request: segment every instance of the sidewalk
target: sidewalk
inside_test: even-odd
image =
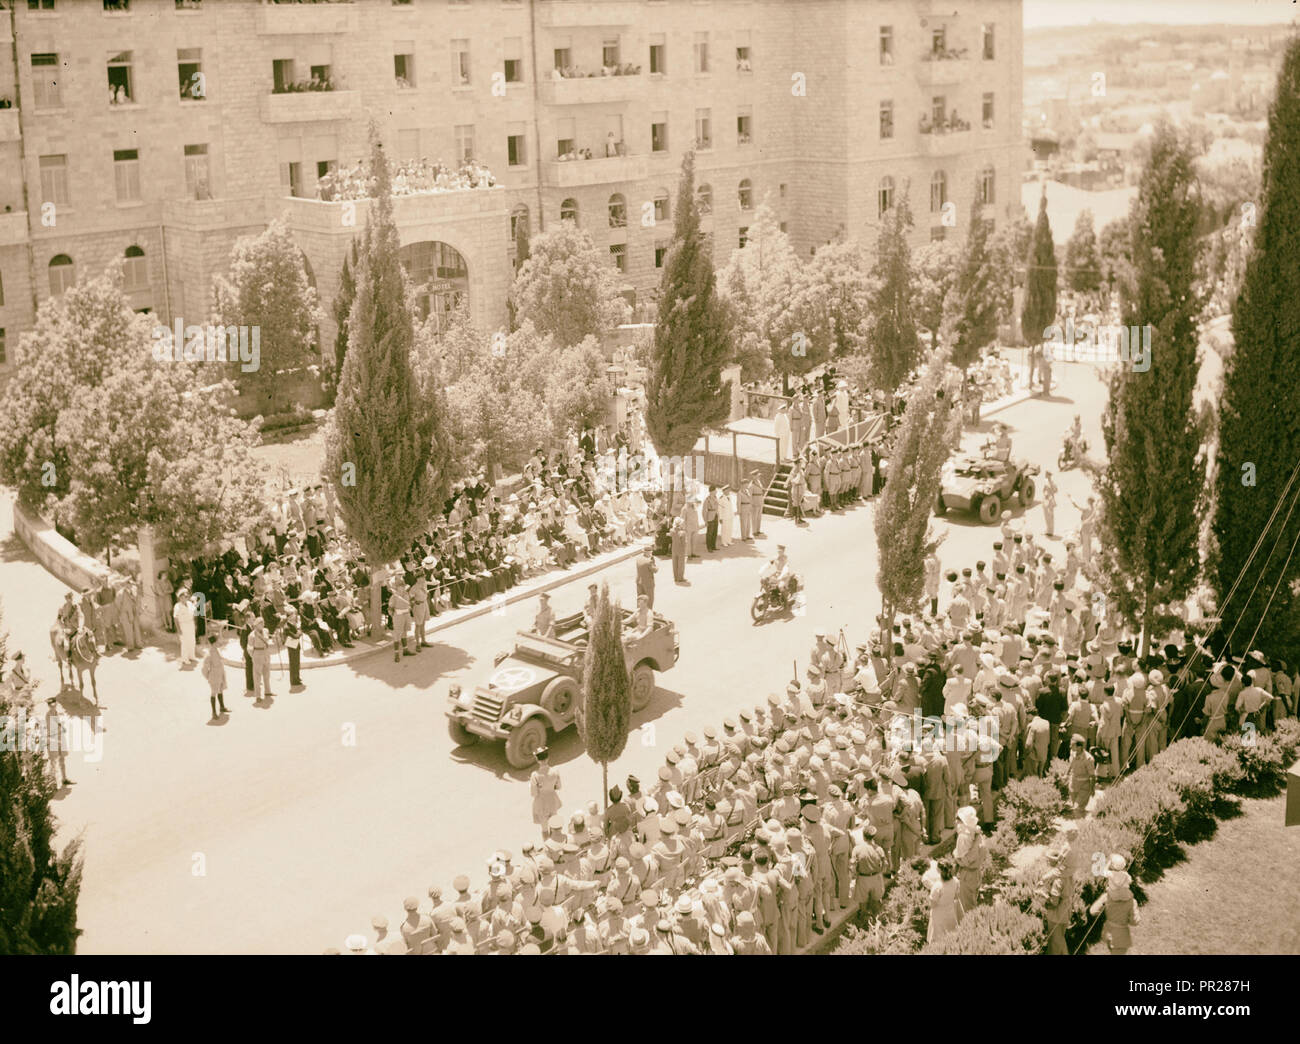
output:
[[[426,635],[430,635],[471,619],[496,611],[504,612],[504,607],[536,596],[543,592],[586,577],[636,557],[645,546],[646,538],[640,538],[631,544],[605,552],[567,569],[556,569],[528,579],[506,592],[475,604],[444,612],[430,618],[426,627]],[[355,648],[347,649],[336,646],[328,655],[320,656],[313,653],[302,658],[301,670],[336,666],[392,651],[391,637],[378,642],[371,639],[358,640]],[[221,647],[221,657],[225,664],[242,669],[244,664],[243,656],[236,636],[231,636]],[[273,657],[283,652],[277,644],[273,649]],[[177,645],[179,640],[169,634],[170,644]]]

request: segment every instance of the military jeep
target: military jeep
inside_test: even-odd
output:
[[[458,747],[474,744],[481,739],[504,740],[507,761],[515,769],[527,768],[536,762],[535,752],[547,744],[549,734],[564,730],[574,723],[589,634],[580,613],[556,620],[554,638],[523,630],[517,632],[513,650],[494,657],[494,672],[486,682],[466,692],[458,683],[450,687],[447,713],[449,734]],[[631,675],[631,703],[634,713],[648,707],[655,690],[655,672],[673,668],[679,656],[679,638],[674,624],[654,613],[652,630],[642,636],[624,639],[625,660]],[[631,629],[635,613],[625,613],[624,628]]]

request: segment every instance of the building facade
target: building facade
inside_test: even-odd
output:
[[[621,270],[629,297],[652,298],[670,237],[681,159],[695,149],[697,190],[717,264],[741,243],[757,206],[768,201],[803,257],[840,234],[873,243],[883,209],[908,192],[919,241],[960,233],[976,192],[999,222],[1019,209],[1019,181],[1029,154],[1021,135],[1021,0],[357,0],[351,3],[268,3],[246,0],[11,0],[0,13],[0,107],[0,192],[0,339],[6,365],[41,301],[120,258],[131,303],[167,321],[206,322],[213,276],[224,271],[233,242],[283,215],[302,250],[324,306],[323,344],[333,339],[330,309],[344,255],[366,221],[367,204],[320,201],[317,183],[329,170],[365,159],[371,121],[393,160],[475,161],[493,171],[498,187],[401,196],[394,207],[407,265],[437,309],[464,294],[481,329],[500,328],[521,237],[574,219]]]

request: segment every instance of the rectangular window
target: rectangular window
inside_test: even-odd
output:
[[[103,0],[103,10],[109,12],[129,12],[130,0]]]
[[[779,183],[779,198],[783,198],[783,199],[787,197],[787,191],[788,187],[787,183]]]
[[[329,84],[331,79],[331,65],[327,64],[322,64],[316,65],[314,64],[309,67],[311,82],[321,84]],[[324,89],[331,89],[327,87]]]
[[[741,72],[752,72],[751,49],[751,30],[738,30],[736,36],[736,69]]]
[[[3,365],[7,363],[6,337],[4,328],[0,328],[0,365]]]
[[[33,11],[43,10],[44,11],[53,11],[55,8],[55,0],[28,0],[27,4],[28,10]]]
[[[526,128],[523,123],[508,125],[507,145],[508,165],[512,167],[520,167],[527,165],[526,146]]]
[[[994,169],[989,168],[982,171],[980,181],[980,202],[985,205],[995,204],[996,198],[995,185],[996,177]]]
[[[557,120],[557,156],[563,156],[576,151],[576,120],[572,117],[562,117]]]
[[[880,102],[879,115],[879,136],[882,140],[894,138],[894,116],[892,99]]]
[[[0,278],[0,307],[4,307],[3,279],[1,275]]]
[[[401,89],[412,88],[416,86],[415,55],[415,46],[413,41],[403,41],[395,44],[394,63],[394,74],[396,86]]]
[[[937,131],[942,129],[942,125],[946,122],[946,100],[945,96],[932,96],[931,121]]]
[[[712,148],[711,109],[697,109],[695,116],[695,133],[697,150],[707,150]]]
[[[994,96],[993,92],[983,93],[982,116],[982,121],[984,129],[993,129],[995,120],[994,107]]]
[[[656,269],[663,269],[666,258],[670,243],[666,240],[657,240],[654,245],[654,261]]]
[[[128,150],[117,150],[113,153],[115,172],[116,199],[120,203],[138,202],[141,198],[138,150],[130,149]]]
[[[455,125],[454,130],[456,157],[460,163],[464,163],[473,159],[474,153],[474,125]]]
[[[60,72],[58,55],[54,53],[31,54],[32,75],[34,90],[34,105],[36,109],[44,109],[57,108],[61,106]]]
[[[944,241],[946,234],[946,230],[944,226],[935,226],[930,229],[930,237],[931,241]]]
[[[108,82],[111,104],[125,104],[133,102],[132,81],[132,52],[124,51],[111,54],[107,64]]]
[[[177,50],[177,63],[179,86],[179,95],[182,100],[204,100],[206,96],[205,76],[202,70],[202,52],[200,48],[189,48]]]
[[[894,42],[892,25],[880,26],[879,35],[879,65],[894,65]]]
[[[451,44],[452,70],[452,87],[467,86],[471,84],[471,72],[469,43],[468,39],[452,39]]]
[[[315,167],[318,181],[337,167],[337,159],[318,160]]]
[[[602,40],[602,68],[614,68],[621,65],[621,50],[619,38],[616,37]]]
[[[295,83],[295,64],[293,59],[274,59],[273,64],[273,93],[283,93],[289,90]]]
[[[649,71],[651,75],[666,75],[666,41],[665,34],[655,34],[650,37],[649,52]]]
[[[982,55],[984,60],[995,60],[995,26],[989,22],[982,25]]]
[[[788,223],[784,221],[779,223],[779,229],[781,233],[787,233]]]
[[[749,228],[748,226],[741,226],[738,231],[738,246],[741,250],[746,246]]]
[[[523,47],[522,38],[507,38],[504,42],[504,59],[503,66],[505,83],[524,83]]]
[[[208,144],[203,144],[184,145],[184,155],[187,197],[191,199],[211,199]]]
[[[123,290],[128,293],[143,291],[149,289],[148,259],[142,253],[138,253],[125,257],[123,267]]]
[[[709,72],[709,34],[705,32],[696,32],[694,36],[693,51],[694,71],[698,74],[704,74]]]
[[[283,165],[283,181],[290,195],[294,197],[300,197],[304,196],[302,179],[301,162],[292,161]]]
[[[651,152],[668,152],[668,112],[657,112],[652,115],[651,132]]]
[[[562,47],[557,47],[553,50],[554,62],[554,69],[561,71],[570,68],[572,64],[571,48],[567,46]]]
[[[626,273],[626,244],[612,244],[609,248],[610,254],[616,268],[621,273]]]
[[[743,106],[738,109],[736,123],[738,145],[749,145],[752,141],[753,125],[752,106]]]
[[[931,54],[937,56],[943,56],[946,52],[946,29],[942,27],[931,30]]]
[[[70,206],[70,198],[67,171],[67,154],[39,156],[39,161],[42,201],[56,204],[56,206]]]

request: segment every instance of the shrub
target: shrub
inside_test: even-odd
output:
[[[1283,748],[1272,735],[1262,734],[1250,737],[1232,735],[1222,742],[1224,750],[1236,756],[1242,769],[1242,778],[1235,789],[1245,795],[1261,797],[1274,795],[1285,787],[1287,770],[1291,762],[1284,759]]]
[[[923,941],[928,929],[930,909],[930,888],[920,880],[923,870],[918,870],[916,864],[903,864],[885,896],[880,916],[883,921],[910,927],[917,935]],[[918,860],[923,868],[929,864]]]
[[[1284,718],[1276,723],[1275,729],[1272,735],[1278,744],[1287,765],[1293,764],[1300,755],[1300,720],[1293,718]]]
[[[1040,951],[1044,943],[1044,928],[1041,920],[1025,913],[1004,901],[999,900],[990,905],[978,907],[963,918],[958,927],[934,943],[926,946],[921,952],[926,954],[1015,955],[1032,954]]]
[[[923,936],[907,925],[889,922],[881,917],[871,921],[865,929],[851,924],[847,929],[844,937],[832,952],[837,955],[909,955],[918,952],[924,940]]]
[[[1068,759],[1054,758],[1049,766],[1046,774],[1043,778],[1055,788],[1065,802],[1069,802],[1069,778],[1068,774],[1069,766]]]
[[[1055,820],[1066,815],[1069,810],[1069,803],[1053,781],[1035,777],[1030,777],[1009,782],[1002,792],[1001,799],[1005,807],[1015,812],[1013,818],[1016,837],[1023,843],[1035,840],[1053,829]]]
[[[306,425],[315,420],[311,411],[300,406],[296,406],[291,410],[272,414],[264,418],[260,427],[261,432],[276,431]]]

